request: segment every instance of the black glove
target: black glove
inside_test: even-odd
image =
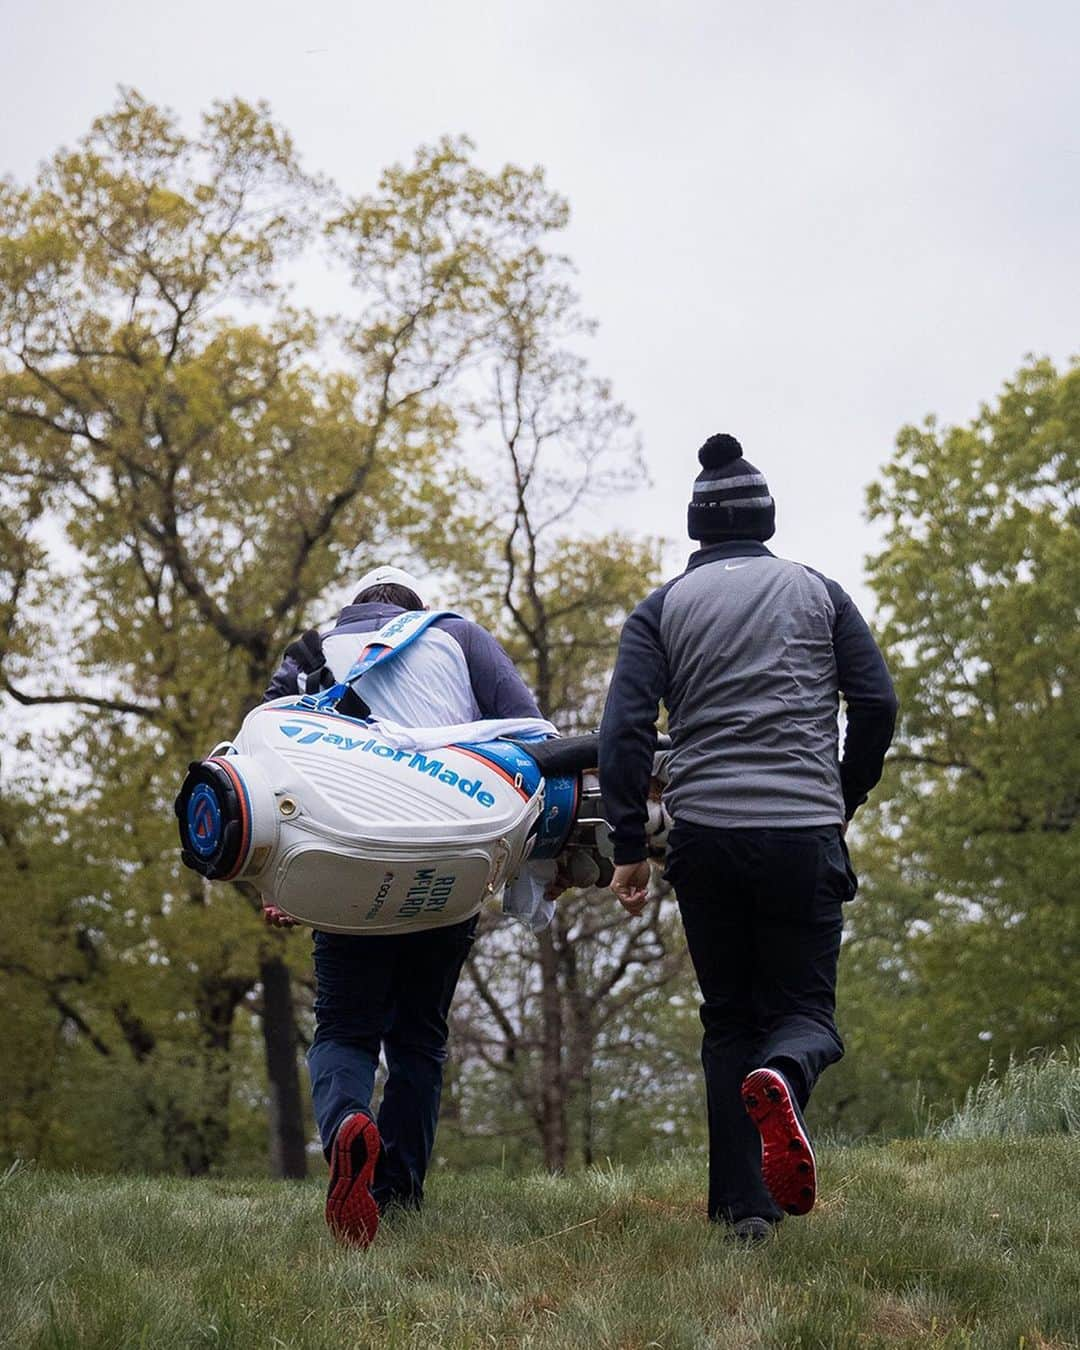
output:
[[[298,686],[301,693],[312,693],[331,688],[335,682],[333,675],[326,663],[320,633],[316,630],[309,630],[286,648],[285,655],[293,660],[299,668]]]
[[[320,632],[313,629],[306,632],[297,640],[290,644],[285,651],[285,656],[293,659],[301,671],[310,675],[324,669],[326,664]]]

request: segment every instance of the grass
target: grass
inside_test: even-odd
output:
[[[1060,1136],[1015,1142],[922,1140],[825,1152],[819,1207],[806,1219],[787,1221],[769,1245],[735,1250],[703,1217],[704,1159],[690,1153],[634,1169],[614,1167],[561,1179],[540,1175],[512,1178],[495,1171],[432,1176],[426,1211],[385,1222],[375,1246],[365,1253],[336,1248],[321,1222],[322,1189],[312,1184],[73,1176],[17,1168],[0,1187],[0,1344],[53,1350],[194,1347],[349,1347],[354,1350],[436,1347],[566,1347],[611,1348],[960,1346],[1046,1350],[1078,1345],[1080,1322],[1080,1155],[1075,1138]]]
[[[961,1108],[931,1132],[945,1139],[1011,1138],[1060,1133],[1080,1135],[1080,1047],[1018,1060],[1011,1058],[1002,1072],[992,1070],[977,1085],[969,1089]]]

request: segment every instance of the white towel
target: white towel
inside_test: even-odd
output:
[[[554,860],[539,860],[526,863],[519,874],[506,883],[502,895],[502,913],[525,925],[535,933],[542,931],[550,924],[554,916],[555,904],[544,896],[545,889],[554,880],[556,873],[556,864]]]
[[[433,727],[408,727],[389,721],[374,720],[369,729],[385,743],[398,749],[422,751],[462,744],[483,743],[501,738],[538,739],[559,735],[557,729],[548,721],[538,718],[521,718],[517,719],[485,719],[467,723]]]

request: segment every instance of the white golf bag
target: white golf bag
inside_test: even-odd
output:
[[[611,852],[596,772],[597,736],[530,740],[488,737],[500,724],[476,725],[472,741],[420,749],[414,735],[339,712],[337,704],[375,662],[387,659],[417,637],[436,615],[407,613],[372,637],[344,682],[322,695],[278,699],[252,710],[233,741],[220,744],[207,759],[192,764],[176,801],[183,862],[210,880],[246,880],[293,919],[327,931],[383,933],[448,925],[467,919],[518,875],[524,864],[561,858],[560,873],[580,885],[610,879]],[[658,802],[650,804],[650,828],[660,840],[666,823]]]

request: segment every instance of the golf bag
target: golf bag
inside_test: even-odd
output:
[[[399,727],[371,722],[356,688],[376,662],[392,660],[439,615],[405,612],[371,636],[344,680],[322,693],[276,699],[251,711],[233,742],[222,743],[204,760],[191,764],[175,804],[184,864],[212,880],[251,882],[269,902],[300,922],[336,932],[392,932],[453,924],[469,918],[487,898],[498,898],[526,864],[559,859],[559,873],[570,885],[603,884],[611,877],[611,852],[596,771],[598,736],[542,739],[487,738],[500,724],[472,724],[473,739],[436,747]],[[658,801],[650,804],[650,827],[660,840],[666,823]]]

